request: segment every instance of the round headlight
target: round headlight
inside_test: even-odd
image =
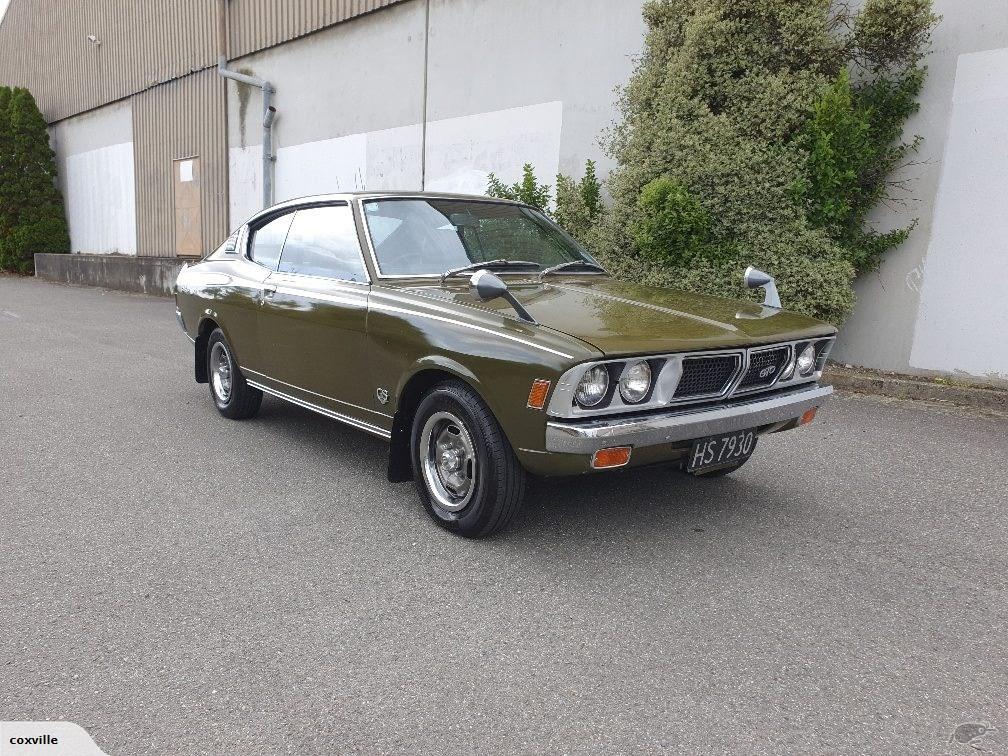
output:
[[[801,376],[806,377],[810,375],[814,372],[816,364],[816,358],[814,344],[808,344],[801,353],[798,358],[796,363],[797,371]]]
[[[631,404],[639,402],[646,396],[650,388],[652,376],[649,364],[643,360],[630,365],[623,373],[619,382],[620,394],[625,402]]]
[[[577,403],[583,407],[592,407],[600,403],[607,393],[609,381],[608,370],[603,366],[599,365],[588,370],[582,378],[577,388],[575,396]]]

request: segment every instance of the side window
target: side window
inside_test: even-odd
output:
[[[362,262],[357,232],[352,213],[349,207],[344,205],[300,209],[296,212],[285,243],[279,267],[279,271],[357,282],[366,280]]]
[[[283,246],[295,213],[287,213],[271,221],[254,232],[250,257],[259,264],[272,270],[276,270]]]

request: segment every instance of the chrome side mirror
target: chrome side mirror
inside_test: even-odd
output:
[[[505,299],[522,319],[530,323],[537,324],[537,322],[525,308],[514,296],[509,290],[505,282],[485,268],[473,274],[470,280],[470,289],[480,302],[485,302],[500,298]]]
[[[744,274],[744,280],[745,284],[749,289],[763,287],[765,292],[764,306],[780,309],[782,305],[779,296],[775,283],[775,279],[768,274],[749,265]]]

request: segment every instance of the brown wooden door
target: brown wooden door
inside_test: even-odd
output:
[[[175,225],[175,255],[186,257],[201,257],[204,251],[203,242],[200,168],[200,160],[198,156],[173,160],[174,207]]]

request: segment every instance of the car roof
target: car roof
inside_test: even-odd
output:
[[[488,197],[484,195],[400,190],[384,190],[382,191],[360,191],[340,193],[308,195],[284,201],[256,213],[250,218],[249,222],[278,210],[312,204],[334,202],[350,202],[363,199],[402,199],[406,198],[425,199],[441,199],[465,201],[477,201],[518,205],[525,204],[512,200]]]

